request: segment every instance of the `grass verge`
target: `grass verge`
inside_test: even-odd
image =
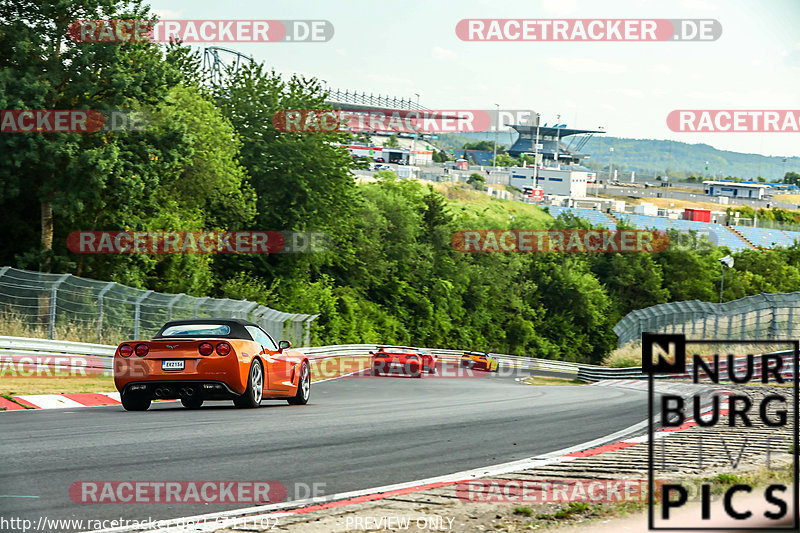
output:
[[[10,396],[44,394],[61,394],[107,392],[116,392],[113,376],[62,376],[40,377],[15,377],[3,376],[0,380],[0,394],[10,400]],[[365,368],[369,365],[370,357],[346,357],[336,361],[332,359],[312,362],[311,366],[312,374],[312,382],[334,377]]]

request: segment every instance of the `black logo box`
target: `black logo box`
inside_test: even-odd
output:
[[[648,530],[656,531],[800,531],[800,480],[798,476],[800,472],[800,386],[797,374],[800,363],[800,341],[787,339],[751,340],[753,339],[708,340],[704,339],[688,340],[681,334],[664,334],[642,333],[642,371],[648,375]],[[792,380],[793,384],[794,431],[793,438],[793,520],[789,525],[777,527],[726,527],[722,528],[708,527],[655,527],[654,502],[655,483],[654,472],[654,436],[655,430],[654,417],[654,378],[656,374],[669,373],[682,374],[686,372],[686,344],[712,345],[723,344],[769,345],[784,344],[791,347],[793,354]],[[674,361],[670,362],[660,358],[657,362],[653,363],[653,348],[656,344],[665,352],[669,353],[670,348],[674,348]]]

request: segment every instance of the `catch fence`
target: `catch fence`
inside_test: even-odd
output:
[[[170,294],[134,288],[113,282],[92,280],[67,274],[52,274],[22,270],[9,267],[0,267],[0,319],[20,321],[26,328],[45,328],[50,339],[54,339],[57,327],[96,331],[97,343],[124,339],[145,338],[153,335],[169,320],[218,317],[246,319],[258,324],[277,340],[289,340],[296,345],[310,345],[310,325],[318,315],[284,313],[251,301],[189,296],[185,294]]]

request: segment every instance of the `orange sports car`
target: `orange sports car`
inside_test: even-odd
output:
[[[119,345],[114,355],[114,378],[124,409],[131,411],[142,411],[148,409],[153,399],[179,399],[186,408],[199,408],[205,400],[232,400],[238,408],[258,407],[263,399],[284,399],[293,405],[305,405],[309,400],[311,379],[309,361],[301,352],[288,350],[292,344],[284,340],[276,344],[270,335],[254,323],[238,319],[190,319],[167,322],[153,339],[126,341]]]

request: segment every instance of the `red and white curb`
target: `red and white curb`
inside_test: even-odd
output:
[[[0,396],[0,408],[5,408],[4,412],[24,410],[60,409],[117,405],[121,404],[119,392],[101,392],[99,393],[80,393],[58,394],[30,395],[11,396],[12,400]]]
[[[0,396],[0,412],[35,410],[75,408],[115,405],[121,405],[120,394],[116,392],[100,392],[96,393],[76,393],[11,396],[12,400]],[[363,372],[369,369],[363,369],[349,373],[312,382],[313,385],[342,378]],[[173,402],[178,400],[155,400],[156,403],[164,403]]]

